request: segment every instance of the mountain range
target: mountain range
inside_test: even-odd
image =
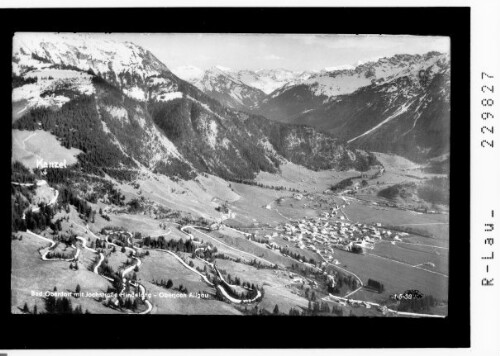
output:
[[[273,69],[245,70],[235,70],[222,66],[215,66],[205,71],[194,66],[189,65],[176,68],[172,71],[179,77],[194,84],[200,82],[205,75],[215,72],[219,74],[240,82],[248,86],[259,90],[263,92],[267,95],[287,84],[297,83],[310,77],[320,71],[293,71],[281,68]]]
[[[204,71],[194,66],[184,66],[175,69],[173,72],[181,78],[191,83],[208,95],[229,107],[250,112],[258,111],[261,104],[269,94],[282,87],[294,83],[298,83],[310,77],[314,72],[296,72],[284,69],[256,70],[240,70],[236,71],[226,67],[220,66],[214,66]]]
[[[13,129],[42,129],[55,135],[63,146],[77,148],[83,152],[78,156],[79,168],[90,173],[125,178],[130,174],[150,171],[186,179],[194,178],[199,173],[208,172],[227,179],[251,179],[260,171],[277,172],[283,162],[289,161],[314,169],[350,169],[364,170],[377,163],[373,155],[362,150],[350,148],[331,133],[319,131],[307,125],[274,121],[244,108],[260,110],[256,105],[265,100],[266,93],[245,83],[242,75],[228,78],[219,67],[204,75],[195,85],[181,79],[150,52],[130,42],[117,42],[101,36],[70,34],[16,35],[13,48]],[[220,80],[220,85],[207,86],[211,80]],[[222,89],[232,91],[233,96],[220,93]]]
[[[355,147],[376,151],[395,153],[417,161],[422,161],[449,153],[450,104],[449,100],[450,82],[450,55],[434,52],[429,52],[421,55],[397,55],[342,68],[327,68],[320,71],[296,72],[282,70],[252,71],[244,70],[238,71],[217,67],[204,71],[198,70],[196,76],[183,76],[206,94],[230,107],[264,116],[274,121],[308,125],[329,133]]]

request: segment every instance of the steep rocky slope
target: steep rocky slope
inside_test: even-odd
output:
[[[342,70],[319,74],[298,85],[286,86],[274,92],[266,99],[261,107],[261,113],[272,119],[283,122],[306,124],[331,133],[357,147],[375,151],[398,153],[409,158],[419,160],[441,155],[449,151],[450,104],[449,99],[450,75],[449,56],[435,52],[431,52],[424,55],[399,55],[364,64],[350,70]]]

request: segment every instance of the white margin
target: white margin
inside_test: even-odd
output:
[[[13,8],[96,7],[246,7],[336,7],[405,7],[410,6],[427,7],[466,6],[471,8],[471,180],[471,349],[409,349],[315,350],[168,350],[168,355],[220,355],[225,356],[258,354],[286,355],[305,354],[309,356],[330,355],[397,355],[403,354],[432,356],[465,355],[500,355],[500,263],[499,237],[500,225],[500,136],[495,132],[495,148],[489,153],[479,147],[481,139],[480,129],[482,125],[480,115],[483,110],[479,103],[482,98],[480,76],[482,71],[489,71],[495,74],[495,129],[500,132],[500,97],[498,93],[500,89],[500,0],[427,0],[419,1],[411,0],[373,1],[361,0],[342,1],[334,0],[241,0],[213,0],[209,2],[201,0],[112,0],[83,0],[71,3],[66,0],[2,0],[1,8]],[[480,281],[484,273],[484,265],[480,258],[490,251],[484,247],[484,224],[493,208],[495,212],[495,259],[493,264],[496,284],[489,292],[480,287]],[[0,350],[11,355],[88,355],[90,350],[39,350],[35,351],[19,350]],[[134,355],[136,351],[116,350],[93,350],[92,355]],[[144,355],[164,355],[166,350],[140,350]],[[416,333],[415,337],[425,337],[425,330],[411,330]],[[452,331],[443,329],[443,334]],[[336,334],[332,327],[332,338]],[[444,22],[453,20],[443,18]]]

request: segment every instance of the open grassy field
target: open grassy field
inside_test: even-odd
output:
[[[182,284],[190,292],[195,292],[202,291],[213,292],[213,288],[212,288],[202,281],[199,275],[191,271],[181,264],[179,261],[169,254],[161,251],[150,250],[150,255],[142,258],[142,265],[137,273],[137,277],[140,282],[152,282],[154,280],[158,281],[162,279],[166,281],[171,278],[173,284],[172,292]]]
[[[146,289],[151,295],[150,299],[153,306],[151,313],[154,314],[170,314],[193,315],[240,315],[242,314],[231,305],[217,300],[192,297],[168,297],[167,295],[178,293],[175,291],[167,290],[161,287],[152,284],[148,282],[144,282],[143,284]],[[164,296],[161,296],[161,292],[165,294]]]
[[[448,275],[448,249],[440,249],[427,246],[420,246],[402,243],[397,243],[394,245],[384,241],[376,244],[374,250],[369,250],[370,253],[380,256],[407,263],[411,265],[421,265],[420,267]],[[433,263],[435,267],[422,265],[427,262]]]
[[[278,197],[289,195],[291,192],[282,191],[278,191],[247,185],[235,183],[232,183],[232,187],[236,193],[241,197],[237,200],[229,203],[229,209],[236,214],[231,220],[237,222],[242,226],[249,226],[255,222],[262,224],[276,224],[287,220],[281,216],[272,209],[266,209],[266,206],[272,204]]]
[[[96,214],[95,223],[93,224],[89,224],[93,231],[98,231],[108,226],[117,226],[122,228],[126,231],[133,232],[131,233],[140,232],[144,236],[152,235],[156,236],[160,234],[165,234],[169,231],[164,230],[159,227],[159,221],[144,215],[124,214],[108,214],[110,221],[108,221]]]
[[[190,229],[191,233],[201,241],[205,242],[209,242],[218,249],[219,252],[233,258],[239,258],[244,261],[250,262],[258,257],[261,257],[266,260],[268,259],[263,255],[263,250],[249,241],[244,240],[244,238],[232,238],[228,237],[228,243],[219,237],[217,237],[211,233],[209,234],[205,232],[201,234],[199,231]],[[269,260],[268,264],[280,262],[278,260]],[[240,248],[243,246],[251,249],[248,251],[244,248]],[[250,251],[257,251],[256,255]],[[266,261],[261,261],[261,263],[266,264]],[[207,235],[213,237],[211,238],[207,237]]]
[[[370,278],[385,284],[385,292],[379,295],[377,293],[377,299],[384,299],[395,293],[402,293],[406,290],[411,289],[416,289],[425,294],[430,294],[440,299],[448,300],[448,278],[439,274],[415,268],[409,265],[383,258],[373,254],[360,255],[340,250],[335,250],[336,257],[340,262],[340,266],[354,273],[361,278],[365,285]],[[356,298],[360,297],[355,293]]]
[[[261,225],[267,224],[271,226],[275,226],[293,219],[299,219],[311,217],[317,217],[321,204],[316,201],[319,197],[324,198],[323,208],[328,210],[331,206],[326,201],[328,198],[332,202],[333,196],[320,193],[312,195],[311,198],[305,197],[301,200],[297,200],[292,197],[294,193],[287,191],[278,191],[240,184],[233,184],[233,188],[241,197],[238,201],[232,202],[229,206],[231,210],[237,214],[234,218],[226,220],[226,223],[242,227],[250,227],[254,223]]]
[[[154,307],[151,313],[170,314],[237,314],[241,314],[229,304],[213,299],[214,289],[201,280],[200,276],[183,266],[179,261],[169,254],[161,251],[149,250],[151,254],[142,259],[143,263],[137,274],[139,282],[145,286],[147,292],[151,294],[151,301]],[[173,288],[167,289],[153,284],[153,279],[157,281],[162,279],[166,282],[170,278],[173,283]],[[197,298],[189,295],[189,293],[196,293],[201,292],[209,295],[209,299]],[[180,297],[178,289],[181,285],[187,289],[188,293],[186,297]]]
[[[120,248],[116,248],[116,252],[112,253],[111,254],[111,250],[108,249],[107,255],[108,265],[114,270],[112,271],[118,272],[125,268],[126,267],[126,263],[129,258],[127,253],[121,253]]]
[[[76,157],[81,151],[75,148],[68,149],[62,146],[55,136],[43,130],[30,131],[24,130],[12,130],[12,161],[19,161],[29,168],[36,168],[36,163],[37,159],[42,159],[47,162],[62,162],[66,159],[67,165],[75,164],[77,161]]]
[[[265,309],[271,312],[276,304],[282,312],[288,313],[291,307],[298,309],[307,308],[308,302],[305,298],[296,294],[299,291],[291,285],[291,281],[286,272],[267,269],[257,269],[253,267],[224,260],[217,260],[217,266],[230,272],[233,277],[238,277],[243,281],[264,286],[265,294],[263,300],[258,304],[259,308]]]
[[[439,246],[437,247],[448,248],[449,246],[449,239],[447,236],[443,236],[443,238],[430,238],[411,234],[403,239],[404,241],[405,242],[419,244],[424,245]],[[443,233],[441,236],[444,235]],[[440,250],[437,251],[440,252]]]
[[[76,286],[80,284],[82,292],[106,292],[110,283],[103,278],[86,269],[80,264],[79,270],[69,270],[69,262],[59,261],[43,261],[37,249],[49,245],[48,243],[27,233],[20,233],[22,240],[12,240],[12,288],[11,304],[13,313],[20,313],[18,307],[22,307],[26,301],[31,311],[35,303],[39,312],[44,312],[44,303],[41,297],[31,295],[31,291],[38,292],[52,291],[55,286],[59,292],[70,292],[75,290]],[[80,305],[84,311],[88,309],[90,313],[116,313],[111,309],[107,308],[93,298],[71,298],[73,307]]]
[[[191,258],[193,254],[178,252],[177,254],[183,258],[189,263],[192,262],[194,266],[194,268],[197,268],[203,270],[207,267],[207,271],[203,273],[205,273],[205,274],[209,273],[210,275],[210,268],[209,270],[207,264],[199,259],[195,258]]]
[[[449,235],[448,215],[444,214],[419,214],[413,211],[403,210],[394,208],[380,209],[376,209],[362,201],[352,200],[351,204],[346,207],[344,211],[351,221],[363,223],[380,223],[384,225],[390,225],[413,228],[427,232],[433,235],[434,238],[447,240]]]
[[[373,152],[376,157],[382,164],[386,170],[419,170],[422,166],[410,160],[400,156],[392,154]]]
[[[317,172],[295,164],[290,162],[280,165],[281,172],[276,174],[265,172],[260,172],[257,176],[256,181],[265,185],[274,186],[283,186],[287,188],[297,189],[301,191],[314,192],[321,192],[328,188],[333,184],[346,178],[357,176],[361,173],[355,170],[339,171],[331,170],[319,171]]]
[[[281,214],[289,219],[296,220],[307,218],[317,217],[319,214],[318,206],[317,208],[314,200],[310,200],[305,198],[300,201],[290,197],[285,197],[287,198],[282,199],[280,203],[273,205]],[[328,210],[328,205],[324,207]]]
[[[79,267],[85,269],[89,270],[90,267],[94,265],[94,261],[99,261],[99,255],[88,250],[83,248],[80,241],[76,244],[79,249],[80,249],[79,260]]]
[[[117,186],[121,189],[128,200],[142,196],[160,204],[170,209],[193,213],[195,215],[210,219],[222,218],[223,214],[215,210],[221,201],[235,201],[240,198],[238,194],[230,188],[230,183],[211,175],[199,175],[196,179],[187,181],[174,181],[167,177],[162,175],[153,175],[146,172],[139,177],[136,181],[140,188],[136,188],[129,184],[123,184],[117,182]]]
[[[221,231],[211,233],[211,235],[220,239],[226,243],[236,248],[250,253],[259,257],[261,257],[273,263],[275,263],[281,266],[290,266],[293,261],[290,259],[283,256],[278,252],[271,250],[267,248],[263,245],[253,241],[247,240],[243,235],[237,236],[234,232],[232,237],[229,229],[221,229]]]

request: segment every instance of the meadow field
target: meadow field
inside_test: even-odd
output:
[[[82,152],[81,150],[74,148],[67,149],[61,145],[56,136],[42,130],[31,131],[25,130],[18,130],[14,129],[12,132],[12,162],[19,161],[29,168],[36,168],[36,161],[43,158],[44,162],[62,162],[66,160],[68,166],[77,163],[77,155]]]
[[[82,292],[100,292],[104,293],[111,284],[100,276],[84,268],[73,270],[69,269],[70,262],[62,261],[43,261],[38,250],[50,244],[28,233],[20,233],[22,240],[17,239],[12,241],[11,301],[12,313],[20,313],[19,308],[26,302],[31,311],[36,304],[39,313],[44,311],[44,301],[39,297],[33,296],[32,292],[51,292],[55,286],[59,292],[74,292],[77,285],[80,285]],[[104,306],[97,299],[84,297],[80,298],[70,297],[74,308],[79,304],[85,312],[86,308],[92,313],[100,313],[113,314],[118,312]]]
[[[416,268],[410,264],[397,261],[374,254],[356,254],[340,250],[335,250],[336,257],[340,262],[340,267],[344,268],[360,277],[364,284],[368,283],[368,279],[374,279],[384,284],[385,291],[377,296],[376,300],[382,300],[388,298],[391,294],[398,293],[402,293],[406,290],[411,289],[416,289],[425,294],[430,294],[439,299],[448,300],[448,278],[435,272]],[[360,297],[355,293],[356,298]]]
[[[217,266],[228,271],[234,277],[239,277],[242,281],[246,281],[264,287],[265,291],[264,298],[259,304],[259,308],[265,309],[271,312],[277,304],[281,312],[288,313],[292,307],[300,310],[302,308],[307,309],[308,301],[304,297],[297,295],[298,289],[292,286],[290,276],[284,271],[279,271],[268,269],[258,269],[254,267],[235,263],[231,261],[223,260],[217,260]]]

